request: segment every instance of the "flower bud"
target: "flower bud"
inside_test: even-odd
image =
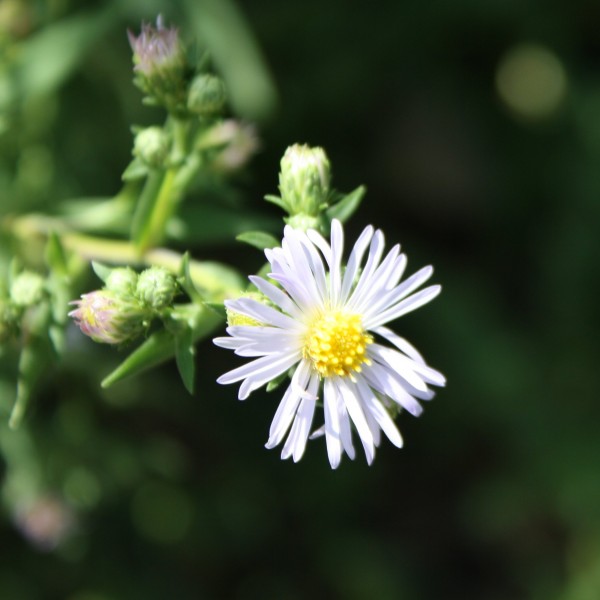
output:
[[[83,333],[98,343],[119,344],[133,340],[143,333],[146,314],[140,307],[131,302],[124,300],[115,293],[108,290],[99,290],[82,295],[80,300],[70,302],[78,307],[69,313]]]
[[[288,147],[281,161],[281,168],[279,176],[279,187],[282,200],[290,215],[303,214],[317,217],[326,205],[329,192],[330,178],[330,164],[323,148],[296,144]]]
[[[165,28],[160,15],[157,19],[156,28],[149,24],[143,24],[141,34],[137,37],[128,31],[129,41],[133,51],[134,70],[137,75],[135,82],[143,91],[171,110],[178,110],[185,101],[185,73],[188,66],[177,28]]]
[[[151,126],[138,132],[135,138],[133,152],[144,164],[151,168],[158,168],[163,167],[170,150],[170,142],[168,134],[160,127],[156,126]]]
[[[151,267],[139,274],[136,292],[136,296],[143,305],[156,310],[161,310],[171,305],[178,290],[177,282],[174,276],[168,271],[161,267]]]
[[[116,294],[126,299],[134,297],[135,295],[138,279],[137,273],[132,269],[128,267],[121,268],[116,268],[112,270],[106,279],[105,286],[107,290]]]
[[[32,306],[36,304],[42,299],[44,291],[44,280],[39,274],[29,271],[23,271],[13,280],[10,290],[10,298],[13,304],[18,307],[24,308]]]
[[[190,85],[187,102],[187,106],[190,111],[201,116],[209,116],[217,114],[221,112],[225,104],[226,98],[226,90],[224,82],[219,77],[209,74],[200,74],[193,79]]]

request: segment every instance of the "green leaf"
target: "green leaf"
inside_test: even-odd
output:
[[[274,204],[278,206],[283,210],[289,213],[287,204],[278,196],[272,195],[265,195],[264,198],[265,200]]]
[[[338,219],[342,222],[345,222],[356,211],[366,192],[366,187],[361,185],[357,188],[345,196],[335,204],[328,208],[326,212],[327,216],[330,220],[334,219]]]
[[[194,361],[195,351],[193,343],[193,333],[191,328],[186,327],[175,336],[175,341],[176,363],[183,382],[188,392],[193,395],[195,371],[195,363]]]
[[[91,265],[94,272],[98,277],[101,281],[105,283],[113,268],[107,266],[101,263],[94,261],[92,261]]]
[[[101,383],[102,387],[106,388],[128,377],[135,376],[172,358],[176,355],[176,347],[175,338],[180,330],[171,331],[167,329],[163,329],[154,333],[140,346],[135,350],[111,373]],[[222,318],[206,308],[194,305],[196,316],[192,329],[191,327],[193,344],[206,337],[222,322]]]
[[[46,256],[45,254],[46,261],[52,272],[58,275],[64,276],[68,276],[68,261],[62,245],[59,238],[55,232],[51,232],[49,235],[46,247]]]
[[[192,279],[190,271],[190,256],[188,251],[183,255],[180,268],[180,272],[183,280],[181,284],[184,290],[193,301],[197,304],[202,304],[204,301],[201,294],[197,289]]]
[[[231,0],[185,0],[184,7],[187,13],[187,19],[197,36],[204,41],[216,66],[224,78],[234,114],[253,121],[263,120],[271,115],[277,103],[276,89],[261,52],[251,30],[236,3]]]
[[[278,247],[282,244],[280,241],[270,234],[258,231],[250,231],[236,236],[236,240],[244,242],[261,250]]]
[[[101,36],[107,31],[118,16],[112,6],[99,12],[82,14],[60,20],[47,26],[27,39],[22,45],[16,74],[20,92],[25,95],[48,95],[61,86],[79,67],[85,58],[87,53]]]
[[[115,383],[130,376],[137,375],[162,363],[171,358],[175,354],[174,336],[170,331],[162,330],[154,333],[147,339],[135,350],[111,373],[101,382],[101,387],[106,388]]]
[[[274,390],[280,386],[280,385],[288,376],[287,372],[280,375],[274,379],[270,381],[269,382],[266,387],[266,392],[270,392]]]
[[[121,177],[123,181],[132,181],[140,179],[148,175],[149,171],[148,167],[138,158],[136,156],[129,164],[126,168]]]
[[[223,303],[211,302],[205,302],[204,305],[205,306],[213,311],[221,317],[221,318],[226,319],[227,315],[226,313],[226,309]]]

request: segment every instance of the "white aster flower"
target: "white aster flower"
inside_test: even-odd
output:
[[[352,437],[352,424],[362,442],[368,463],[372,462],[383,431],[394,445],[402,447],[402,438],[390,414],[402,407],[417,417],[423,410],[417,399],[430,400],[434,394],[429,385],[444,386],[446,381],[442,374],[428,366],[415,347],[383,325],[431,301],[442,289],[437,284],[415,292],[433,273],[431,265],[423,268],[400,284],[407,260],[396,244],[383,259],[384,234],[368,225],[359,237],[351,252],[346,267],[342,267],[344,235],[340,221],[333,220],[330,245],[317,231],[310,230],[305,233],[286,226],[282,247],[264,251],[273,271],[268,276],[282,287],[254,275],[249,279],[270,301],[274,308],[249,297],[226,301],[227,309],[253,319],[252,325],[234,325],[227,328],[229,336],[215,339],[217,345],[254,360],[221,376],[217,382],[226,384],[242,381],[238,399],[245,400],[250,393],[292,369],[291,382],[284,394],[271,425],[267,448],[274,448],[287,436],[281,458],[293,457],[296,462],[302,457],[310,434],[317,401],[322,398],[325,424],[312,435],[324,433],[330,464],[336,469],[344,452],[353,459],[355,455]]]

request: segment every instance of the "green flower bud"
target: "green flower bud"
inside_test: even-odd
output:
[[[168,156],[170,148],[170,140],[168,134],[160,127],[156,126],[152,126],[142,130],[136,135],[134,143],[133,154],[139,158],[147,166],[153,168],[158,168],[163,167]]]
[[[161,267],[152,267],[139,274],[136,292],[136,296],[143,305],[150,307],[156,310],[161,310],[171,305],[178,290],[177,282],[174,276],[168,271]]]
[[[302,214],[313,216],[318,216],[326,205],[329,192],[330,178],[330,164],[324,150],[319,147],[312,148],[306,145],[296,145],[288,147],[281,161],[281,168],[279,176],[279,187],[282,201],[290,215]]]
[[[78,307],[69,313],[83,333],[98,343],[119,344],[131,341],[140,336],[144,331],[147,314],[140,306],[132,302],[125,300],[113,292],[106,290],[98,290],[81,296],[81,300],[70,302]]]
[[[23,308],[35,305],[42,299],[44,291],[44,280],[39,274],[28,271],[22,271],[15,279],[12,283],[10,290],[10,298],[15,306]]]
[[[187,102],[187,106],[190,111],[201,116],[209,116],[217,114],[221,112],[225,104],[226,98],[226,90],[224,82],[218,77],[210,74],[200,74],[193,79],[190,85]]]
[[[138,279],[137,273],[132,269],[128,267],[118,268],[113,269],[107,278],[105,284],[106,289],[126,299],[131,298],[135,296]]]

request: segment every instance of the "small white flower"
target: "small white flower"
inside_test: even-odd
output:
[[[437,284],[414,293],[433,273],[432,266],[426,266],[400,284],[407,260],[396,244],[383,259],[384,233],[369,226],[359,236],[344,270],[342,263],[344,235],[341,224],[334,219],[331,231],[331,245],[315,230],[304,232],[286,226],[282,247],[264,251],[273,271],[268,276],[282,288],[254,275],[250,279],[277,309],[250,298],[226,301],[227,308],[255,320],[259,325],[236,325],[226,328],[230,337],[215,338],[215,344],[254,360],[221,376],[217,382],[224,384],[242,381],[238,398],[243,401],[252,392],[293,368],[293,374],[272,422],[267,448],[277,447],[289,430],[281,458],[292,458],[297,462],[304,453],[318,399],[322,396],[325,424],[312,437],[324,432],[330,465],[337,469],[344,450],[353,460],[355,453],[352,438],[352,424],[363,445],[367,460],[371,465],[382,430],[394,445],[402,447],[402,438],[390,414],[400,407],[417,416],[423,411],[417,399],[430,400],[434,394],[429,385],[444,386],[446,381],[442,374],[428,366],[415,347],[383,325],[431,301],[442,289]],[[379,344],[378,337],[394,346]],[[368,247],[367,261],[362,265]]]

